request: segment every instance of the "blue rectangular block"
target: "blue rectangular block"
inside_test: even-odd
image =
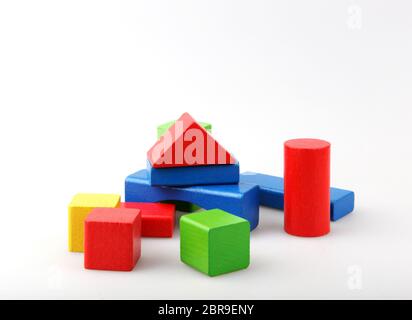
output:
[[[254,185],[258,185],[260,190],[259,192],[260,204],[264,206],[282,210],[284,209],[284,178],[273,176],[249,172],[245,172],[240,175],[240,183],[250,183]],[[331,221],[336,221],[340,219],[353,211],[355,198],[354,192],[336,188],[331,188],[330,194],[331,206],[330,213]]]
[[[354,192],[346,190],[335,188],[331,188],[330,198],[331,202],[331,221],[336,221],[354,211],[355,196]]]
[[[152,186],[185,186],[206,185],[237,184],[239,181],[239,163],[231,165],[215,165],[199,166],[183,167],[161,168],[153,168],[149,160],[147,162],[147,166],[148,178]]]
[[[249,183],[258,185],[260,190],[259,193],[260,205],[283,210],[284,206],[284,179],[279,177],[261,174],[250,172],[245,172],[240,175],[240,181],[244,183]]]
[[[224,185],[195,186],[187,187],[179,187],[151,186],[150,183],[147,170],[141,170],[127,177],[125,181],[125,202],[149,202],[172,201],[185,201],[196,205],[204,209],[208,210],[217,208],[248,220],[252,230],[256,228],[259,222],[259,187],[251,183],[244,183]]]

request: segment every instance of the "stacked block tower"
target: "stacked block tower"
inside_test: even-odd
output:
[[[147,167],[149,183],[153,186],[182,186],[205,185],[228,184],[234,184],[239,182],[239,165],[236,159],[227,151],[198,123],[186,112],[166,131],[148,152],[147,157]]]
[[[284,146],[285,173],[283,178],[251,172],[240,173],[238,160],[211,136],[212,125],[208,123],[198,123],[186,112],[177,120],[162,124],[157,129],[157,141],[147,153],[146,168],[129,175],[125,181],[125,201],[121,202],[120,195],[77,194],[69,206],[69,251],[84,252],[85,269],[123,271],[132,271],[143,252],[141,248],[141,237],[173,238],[175,228],[176,210],[189,213],[180,218],[180,257],[182,262],[194,269],[210,276],[216,276],[248,268],[250,261],[250,233],[259,226],[259,205],[285,211],[284,229],[289,234],[302,237],[319,237],[330,233],[330,221],[337,221],[354,210],[354,192],[330,187],[330,145],[327,141],[312,139],[298,139],[287,141]]]

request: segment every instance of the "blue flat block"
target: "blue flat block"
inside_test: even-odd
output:
[[[248,220],[251,226],[251,230],[255,229],[259,222],[259,186],[250,183],[246,183],[223,185],[195,186],[187,187],[167,187],[151,186],[150,183],[147,170],[141,170],[127,177],[125,181],[125,202],[149,202],[172,201],[184,201],[192,203],[204,209],[208,210],[217,208]]]
[[[355,196],[354,192],[346,190],[335,188],[331,188],[330,198],[331,200],[331,221],[336,221],[342,218],[350,213],[354,211]]]
[[[245,172],[240,175],[240,183],[249,183],[253,185],[258,185],[260,190],[259,193],[259,200],[261,205],[282,210],[284,209],[284,178],[250,172]],[[331,202],[331,209],[330,211],[331,221],[336,221],[347,215],[353,211],[355,198],[354,192],[336,188],[331,188],[330,194]]]
[[[147,162],[147,169],[149,182],[153,186],[187,186],[204,185],[239,184],[239,163],[231,165],[216,165],[200,166],[184,167],[162,168],[153,168],[149,160]]]
[[[284,206],[284,182],[283,178],[267,175],[250,172],[245,172],[240,175],[240,182],[245,183],[249,183],[258,185],[260,189],[259,194],[260,201],[260,205],[265,206],[272,208],[283,210]]]

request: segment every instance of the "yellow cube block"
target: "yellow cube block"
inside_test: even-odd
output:
[[[114,194],[76,194],[73,198],[68,207],[69,225],[69,229],[68,233],[69,237],[69,252],[84,252],[84,221],[88,214],[95,208],[115,208],[120,206],[121,196]]]

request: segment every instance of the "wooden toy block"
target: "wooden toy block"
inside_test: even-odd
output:
[[[180,220],[180,243],[181,261],[197,270],[210,276],[216,276],[248,268],[250,261],[250,226],[248,221],[218,209],[211,210],[182,216]]]
[[[173,237],[174,230],[175,224],[175,204],[153,203],[146,203],[128,202],[124,203],[122,202],[120,206],[121,208],[132,209],[139,209],[141,213],[142,227],[141,233],[142,237],[146,237],[169,238]]]
[[[140,210],[136,209],[112,208],[95,208],[87,217],[85,221],[85,242],[84,263],[85,269],[120,271],[131,271],[134,267],[139,259],[141,254],[141,217]]]
[[[240,175],[240,182],[245,183],[250,183],[259,186],[259,191],[260,205],[265,206],[272,208],[283,210],[284,206],[284,182],[283,178],[251,172],[245,172]]]
[[[327,235],[330,231],[330,143],[322,140],[312,139],[295,139],[284,142],[284,157],[284,187],[285,191],[284,200],[284,228],[287,233],[292,235],[304,237],[317,237]]]
[[[258,186],[250,184],[213,185],[205,186],[177,187],[165,187],[151,186],[148,178],[148,174],[146,170],[141,170],[127,177],[125,181],[125,192],[126,202],[150,202],[173,201],[183,201],[193,203],[207,210],[218,208],[245,219],[249,221],[252,230],[257,227],[259,220],[259,209]]]
[[[276,209],[283,210],[284,208],[284,178],[273,176],[251,172],[245,172],[240,175],[240,183],[249,183],[259,186],[260,205]],[[353,212],[354,208],[355,196],[354,192],[347,190],[331,187],[330,190],[330,220],[334,222]]]
[[[201,208],[193,204],[187,202],[177,201],[172,201],[171,204],[175,204],[176,208],[177,211],[192,213],[197,211],[201,209]],[[165,123],[157,127],[157,138],[160,139],[170,128],[170,127],[174,125],[176,121],[171,121],[166,123]],[[212,133],[212,124],[204,122],[199,122],[199,123],[204,129],[210,133]]]
[[[331,221],[336,221],[342,218],[350,213],[354,211],[355,196],[354,192],[346,190],[335,188],[331,188],[330,197],[331,203],[331,207],[330,211],[331,215]]]
[[[151,164],[155,168],[163,168],[193,166],[216,165],[223,165],[234,164],[238,161],[228,152],[198,123],[186,112],[175,123],[156,143],[148,152],[147,157]]]
[[[112,194],[83,194],[81,193],[74,196],[68,207],[68,221],[69,225],[68,236],[69,252],[84,252],[84,221],[87,216],[94,208],[101,207],[114,208],[119,206],[120,202],[120,195]]]
[[[158,126],[157,129],[157,138],[159,139],[174,125],[176,121],[172,121],[168,122]],[[199,122],[199,123],[204,129],[210,133],[212,133],[212,124],[203,122]]]
[[[153,186],[184,186],[207,185],[230,184],[237,184],[239,181],[239,162],[232,165],[221,165],[199,166],[164,168],[154,168],[147,160],[147,170],[150,183]]]

